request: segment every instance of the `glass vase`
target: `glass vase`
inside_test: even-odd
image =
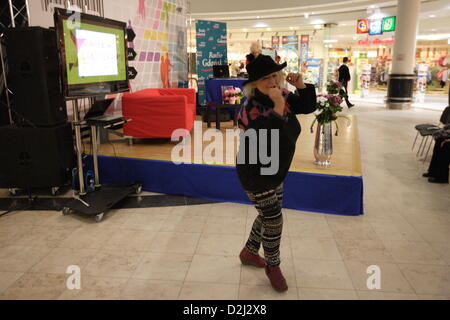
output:
[[[321,166],[329,166],[331,163],[331,157],[333,153],[332,136],[332,122],[326,123],[318,123],[317,126],[315,141],[314,148],[315,164]]]

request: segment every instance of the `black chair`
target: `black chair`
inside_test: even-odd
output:
[[[413,150],[417,140],[419,133],[422,137],[422,140],[418,150],[416,156],[422,156],[424,151],[426,148],[428,142],[431,138],[424,160],[423,158],[424,163],[428,156],[429,152],[431,148],[432,142],[434,140],[433,136],[437,133],[446,128],[450,123],[450,105],[444,109],[444,110],[440,118],[440,125],[430,124],[421,124],[414,126],[417,131],[416,137],[413,144],[412,149]]]

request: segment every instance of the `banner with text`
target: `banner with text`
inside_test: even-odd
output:
[[[197,65],[198,83],[198,103],[201,105],[206,105],[206,99],[205,80],[213,77],[213,65],[228,65],[227,56],[227,27],[225,23],[216,22],[210,21],[198,20],[196,24]]]

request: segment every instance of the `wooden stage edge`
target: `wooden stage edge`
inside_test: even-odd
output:
[[[336,127],[333,124],[333,154],[331,160],[331,165],[327,167],[318,166],[314,164],[314,145],[316,125],[314,127],[314,133],[310,133],[310,127],[314,119],[313,115],[299,115],[299,119],[302,126],[302,132],[297,142],[296,153],[292,162],[290,172],[297,172],[344,176],[362,177],[362,172],[360,148],[358,130],[358,125],[356,116],[348,116],[350,122],[344,118],[339,118],[337,122],[339,126],[339,136],[335,136]],[[111,143],[105,143],[100,146],[99,151],[99,155],[123,158],[128,158],[167,161],[172,161],[171,156],[173,148],[177,146],[180,142],[173,142],[168,139],[138,139],[130,146],[127,140],[117,140],[115,136],[110,134]],[[203,161],[195,161],[193,143],[196,139],[196,134],[195,130],[191,130],[191,163],[209,165],[222,165],[231,167],[235,166],[234,160],[237,152],[237,142],[233,144],[234,147],[226,148],[225,136],[228,129],[236,129],[232,121],[221,123],[221,128],[220,132],[223,134],[223,148],[222,163],[207,163]],[[215,139],[205,137],[205,133],[208,129],[206,123],[201,124],[200,119],[198,119],[197,128],[201,127],[201,131],[196,131],[203,134],[202,145],[204,151],[209,145],[209,149],[213,147]],[[209,135],[213,135],[219,131],[214,129],[214,123]],[[226,164],[227,155],[229,160],[234,159]]]

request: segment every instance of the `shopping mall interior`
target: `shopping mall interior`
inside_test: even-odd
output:
[[[280,0],[276,1],[144,0],[0,0],[0,147],[2,151],[0,171],[0,300],[182,300],[200,306],[202,300],[228,301],[245,300],[450,300],[450,23],[450,0]],[[268,165],[279,165],[276,174],[263,174]],[[239,156],[248,152],[255,152],[255,163]]]

